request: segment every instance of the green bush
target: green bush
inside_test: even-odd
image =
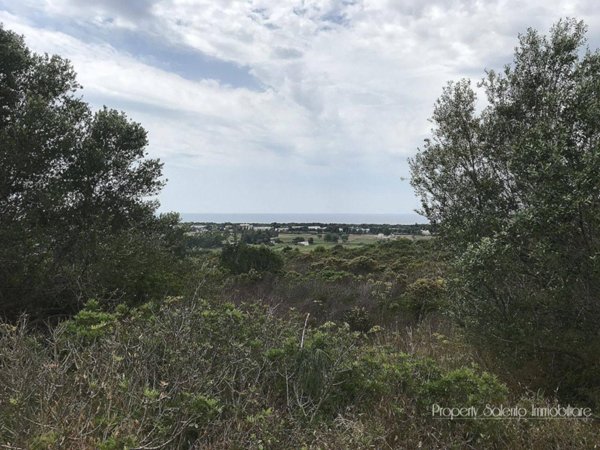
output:
[[[380,267],[376,260],[372,258],[365,256],[359,256],[348,261],[347,266],[349,271],[356,274],[371,274],[379,271]]]
[[[353,308],[345,312],[343,316],[343,320],[348,324],[351,330],[365,333],[370,330],[373,325],[372,321],[366,308],[362,307],[353,307]]]
[[[447,301],[447,291],[445,279],[440,278],[435,279],[425,278],[419,278],[407,286],[405,291],[399,301],[398,306],[403,310],[410,312],[417,320],[421,320],[429,313],[442,310],[445,306]]]
[[[83,309],[76,314],[68,324],[67,329],[75,337],[90,341],[108,334],[112,332],[117,318],[116,314],[109,313],[102,310],[98,301],[93,299],[88,301]],[[120,307],[117,311],[123,311]]]
[[[480,374],[471,368],[461,368],[450,371],[435,379],[430,380],[422,386],[419,392],[419,399],[421,403],[429,406],[435,403],[442,405],[456,407],[483,407],[487,404],[505,404],[507,400],[508,389],[494,376],[486,372]]]
[[[226,245],[221,252],[221,265],[234,274],[246,273],[253,269],[258,272],[278,272],[283,266],[283,261],[280,256],[266,247],[262,246],[257,247],[247,245],[242,243]]]

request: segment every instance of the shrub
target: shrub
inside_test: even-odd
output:
[[[262,246],[256,247],[247,245],[243,243],[231,245],[225,246],[221,253],[221,264],[230,271],[235,274],[247,273],[252,269],[258,272],[278,272],[283,266],[283,261],[281,257],[266,247]]]
[[[373,325],[368,312],[364,307],[354,307],[344,313],[343,319],[349,326],[351,330],[365,333],[370,330]]]
[[[487,428],[473,421],[448,423],[429,419],[431,402],[454,402],[465,405],[504,401],[507,390],[495,378],[472,367],[447,368],[431,359],[394,351],[394,346],[372,343],[382,338],[351,331],[351,327],[330,322],[315,328],[302,317],[276,318],[266,307],[176,298],[104,316],[93,301],[79,316],[44,335],[28,332],[24,326],[0,325],[0,439],[14,447],[27,448],[286,448],[333,448],[376,447],[435,448],[492,448],[497,441],[517,450],[529,448],[529,436],[534,436],[537,448],[570,448],[595,442],[600,436],[592,424],[558,421],[521,424],[499,421]],[[100,323],[111,323],[89,339],[87,330]],[[73,340],[73,329],[86,338]]]
[[[435,403],[442,405],[456,407],[468,407],[472,406],[483,407],[487,404],[499,404],[506,403],[508,390],[495,376],[485,372],[481,374],[475,372],[474,368],[460,368],[448,372],[437,378],[424,383],[420,390],[419,400],[424,404],[429,406]]]
[[[378,263],[372,258],[365,256],[360,256],[350,260],[347,264],[348,270],[356,274],[370,274],[379,271],[380,267]]]
[[[83,309],[77,313],[69,323],[67,329],[74,337],[83,339],[89,341],[103,336],[112,332],[116,321],[116,315],[101,310],[99,302],[93,299],[88,301]],[[122,312],[122,307],[117,310]]]
[[[441,310],[445,304],[447,294],[446,283],[444,279],[440,278],[435,279],[425,278],[419,278],[407,286],[406,290],[400,299],[399,304],[400,308],[413,314],[417,320],[421,320],[427,314],[432,312]]]

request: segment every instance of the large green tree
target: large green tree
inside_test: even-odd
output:
[[[147,135],[144,129],[119,112],[105,108],[95,112],[77,95],[79,86],[73,69],[68,61],[57,56],[39,55],[30,52],[21,37],[0,27],[0,310],[9,315],[21,310],[50,309],[62,312],[71,310],[92,295],[140,296],[141,275],[134,266],[144,267],[143,262],[129,261],[119,266],[124,254],[163,254],[175,219],[169,216],[158,221],[154,215],[157,203],[147,200],[161,189],[161,162],[146,158]],[[128,283],[118,286],[111,282],[121,278],[128,274]]]
[[[422,201],[423,214],[439,227],[441,239],[455,254],[454,312],[474,338],[483,341],[527,370],[534,382],[557,389],[560,395],[600,402],[600,241],[600,52],[585,49],[585,25],[573,19],[557,22],[546,37],[531,29],[520,37],[513,61],[499,73],[490,70],[480,85],[487,95],[487,104],[482,110],[478,105],[475,91],[466,80],[448,84],[434,108],[432,136],[411,162],[413,184]]]

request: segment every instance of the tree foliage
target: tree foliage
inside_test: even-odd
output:
[[[512,63],[499,73],[490,70],[480,85],[487,95],[487,106],[479,113],[476,95],[469,82],[465,80],[447,85],[434,107],[432,136],[411,163],[413,184],[422,201],[423,213],[434,224],[438,225],[441,236],[456,255],[455,311],[458,317],[475,335],[483,337],[522,361],[536,361],[551,377],[553,385],[569,395],[598,400],[597,381],[600,377],[597,355],[600,345],[597,324],[600,319],[600,234],[600,52],[585,49],[585,26],[581,21],[565,20],[557,23],[546,37],[531,29],[521,36]]]
[[[157,223],[154,214],[157,204],[147,199],[157,193],[163,184],[160,178],[162,165],[158,160],[146,158],[147,135],[141,125],[131,121],[122,113],[105,108],[95,112],[77,96],[78,85],[75,73],[69,62],[57,56],[39,55],[31,53],[21,37],[0,27],[0,309],[7,313],[34,308],[50,308],[59,311],[69,310],[86,300],[91,290],[111,291],[119,296],[125,295],[127,285],[117,289],[112,282],[94,286],[110,272],[115,275],[130,274],[128,282],[137,283],[140,274],[134,266],[143,267],[143,261],[127,261],[126,266],[118,265],[130,253],[161,253],[168,238],[165,233],[173,231],[172,218],[166,217]]]
[[[252,270],[259,272],[278,272],[283,266],[283,260],[280,255],[272,251],[265,246],[251,246],[244,243],[238,243],[227,245],[223,248],[221,255],[221,264],[233,273],[236,274],[246,273]]]

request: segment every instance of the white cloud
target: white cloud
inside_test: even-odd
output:
[[[564,16],[582,17],[591,27],[591,43],[600,43],[600,6],[590,0],[561,1],[471,0],[249,0],[164,0],[148,2],[49,0],[42,2],[24,1],[19,17],[2,12],[0,21],[26,35],[28,43],[36,50],[58,53],[71,58],[90,98],[133,104],[132,115],[149,129],[154,153],[189,165],[274,165],[328,167],[363,164],[389,171],[414,152],[429,129],[427,119],[445,81],[465,76],[479,79],[485,67],[496,68],[510,61],[517,34],[530,26],[546,31],[553,22]],[[206,55],[245,67],[266,87],[263,91],[227,86],[214,80],[192,81],[153,66],[108,44],[88,43],[66,34],[26,22],[27,11],[88,25],[91,31],[100,24],[158,37],[171,45],[191,47]]]
[[[257,92],[246,89],[223,86],[213,80],[199,81],[189,81],[179,76],[142,63],[108,45],[86,44],[64,33],[33,28],[14,16],[0,12],[0,19],[7,27],[25,35],[29,45],[36,51],[55,52],[70,59],[78,72],[78,78],[88,98],[102,98],[111,106],[111,101],[135,103],[143,105],[134,109],[134,119],[143,121],[144,126],[149,130],[153,148],[159,156],[177,155],[178,152],[189,155],[197,153],[196,161],[203,163],[242,163],[249,158],[262,157],[264,163],[271,157],[277,159],[280,148],[288,147],[292,153],[301,152],[302,146],[301,139],[309,132],[310,124],[306,112],[295,104],[279,98],[273,90]]]

